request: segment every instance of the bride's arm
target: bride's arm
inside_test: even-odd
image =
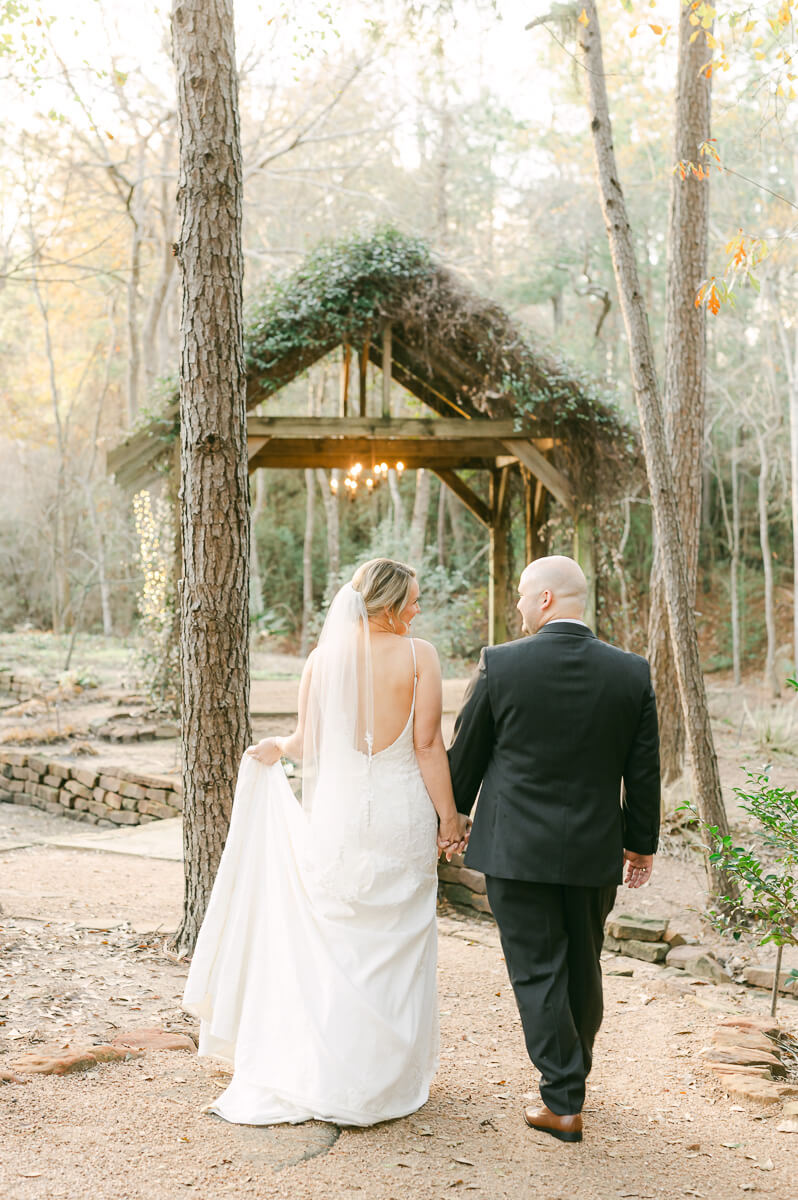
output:
[[[462,847],[471,822],[456,810],[448,761],[441,728],[442,704],[442,681],[439,660],[435,648],[429,643],[415,639],[418,661],[418,678],[414,725],[414,744],[421,775],[440,822],[439,842],[446,847],[447,856]]]
[[[304,733],[313,661],[315,650],[307,659],[302,675],[299,688],[297,725],[294,733],[286,737],[267,737],[245,752],[270,766],[284,756],[295,762],[301,761],[303,752]]]

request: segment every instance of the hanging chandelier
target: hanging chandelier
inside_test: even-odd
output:
[[[343,480],[343,484],[346,494],[350,500],[354,499],[359,490],[363,488],[365,494],[372,495],[383,482],[388,478],[389,464],[385,462],[374,464],[369,471],[365,472],[362,463],[356,462],[348,470]],[[339,495],[339,480],[331,477],[329,485],[334,495]],[[397,461],[393,468],[400,477],[405,469],[405,464],[401,461]]]

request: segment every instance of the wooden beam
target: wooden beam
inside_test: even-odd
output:
[[[255,437],[247,436],[247,450],[248,462],[252,462],[259,452],[269,441],[269,437]]]
[[[382,342],[382,418],[391,418],[391,389],[392,367],[392,322],[388,321],[384,323]]]
[[[384,461],[393,466],[396,461],[402,461],[408,469],[417,469],[421,467],[459,469],[475,463],[480,467],[492,467],[494,443],[478,440],[458,443],[420,439],[383,441],[379,439],[358,438],[342,439],[307,439],[270,439],[249,462],[251,467],[323,466],[329,468],[334,466],[346,469],[359,460],[366,467]]]
[[[493,420],[482,418],[465,421],[460,418],[419,417],[413,418],[349,417],[348,418],[260,416],[248,417],[247,428],[248,437],[268,437],[272,439],[331,438],[341,439],[373,437],[382,441],[418,439],[457,442],[480,440],[494,442],[494,457],[501,456],[501,466],[516,462],[516,456],[503,456],[504,440],[518,431],[514,419]],[[554,439],[533,437],[531,428],[528,432],[529,440],[541,451],[549,449],[554,445]]]
[[[508,635],[506,611],[509,559],[507,520],[508,487],[510,467],[492,468],[490,482],[490,507],[491,513],[489,559],[489,585],[488,590],[489,612],[489,644],[494,645],[507,641]]]
[[[530,471],[522,465],[521,470],[523,489],[524,529],[525,560],[528,565],[535,557],[534,534],[534,507],[535,487],[540,486],[537,480],[533,485],[533,478]]]
[[[456,411],[461,417],[470,417],[454,399],[454,393],[447,395],[448,385],[436,378],[429,379],[421,368],[416,366],[393,334],[392,343],[391,377],[409,392],[435,411],[447,416]],[[371,359],[381,366],[381,360],[378,350],[372,346],[370,353]]]
[[[574,512],[575,500],[570,483],[565,475],[549,462],[530,440],[504,439],[504,446],[539,479],[554,497],[570,511]]]
[[[454,494],[464,505],[485,527],[489,528],[491,521],[490,509],[452,469],[433,469],[435,474]]]
[[[367,401],[367,369],[369,358],[369,346],[371,338],[371,322],[367,321],[363,344],[358,353],[359,385],[359,414],[361,418],[365,418]]]
[[[346,418],[348,414],[348,407],[349,385],[351,358],[351,346],[347,343],[343,343],[340,380],[339,414],[341,418]]]

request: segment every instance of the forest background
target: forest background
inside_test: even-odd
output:
[[[64,9],[5,1],[0,51],[5,120],[0,134],[0,463],[5,485],[0,517],[0,630],[51,629],[57,634],[94,633],[144,643],[169,618],[168,557],[173,523],[165,487],[133,502],[105,474],[105,454],[127,430],[145,424],[173,390],[178,358],[179,289],[174,256],[177,131],[167,12],[98,0],[80,0]],[[550,5],[509,3],[293,5],[285,11],[239,0],[237,9],[244,167],[245,296],[251,305],[274,275],[291,271],[318,245],[391,227],[425,238],[434,252],[594,378],[634,421],[625,338],[600,210],[579,70],[553,26],[525,33],[524,24]],[[706,670],[766,670],[766,687],[775,695],[793,667],[792,620],[795,587],[790,506],[789,407],[798,374],[794,103],[764,15],[751,5],[746,36],[730,31],[728,70],[715,70],[713,142],[724,168],[705,156],[711,176],[710,274],[722,278],[737,230],[768,245],[754,284],[736,287],[736,302],[710,318],[699,594],[701,644]],[[324,472],[260,471],[252,475],[252,615],[254,632],[278,647],[305,652],[331,588],[358,562],[379,552],[409,559],[422,569],[423,615],[418,629],[437,643],[452,673],[486,641],[487,534],[453,496],[425,472],[394,473],[374,496],[336,501]],[[662,348],[668,196],[673,169],[672,133],[678,3],[652,3],[643,22],[620,1],[604,6],[604,40],[616,145],[655,344]],[[641,468],[601,530],[599,623],[602,636],[644,652],[652,549],[651,519]],[[338,363],[330,359],[262,405],[262,413],[334,415],[338,410]],[[565,514],[552,510],[547,548],[568,550],[572,534]],[[523,521],[513,521],[511,577],[523,566]],[[404,395],[396,413],[417,414],[417,402]]]

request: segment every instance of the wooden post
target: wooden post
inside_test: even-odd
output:
[[[521,472],[523,484],[524,521],[525,535],[525,561],[528,565],[535,557],[534,534],[534,511],[535,489],[530,471],[522,465]]]
[[[351,357],[351,346],[345,342],[342,347],[342,356],[340,382],[340,393],[339,416],[343,418],[348,417],[348,406],[349,384]]]
[[[506,609],[508,570],[508,544],[506,520],[509,467],[500,469],[492,468],[490,479],[490,514],[489,579],[488,597],[489,607],[489,645],[496,645],[508,640]]]
[[[367,369],[369,358],[369,349],[371,337],[371,325],[368,321],[365,332],[363,344],[358,353],[359,381],[359,413],[360,417],[366,417],[367,399]]]
[[[392,365],[392,328],[390,322],[386,322],[383,329],[382,364],[382,418],[391,418],[391,387]]]
[[[587,599],[584,616],[585,622],[597,633],[597,580],[596,575],[594,533],[592,517],[589,513],[581,511],[576,514],[574,529],[574,557],[585,573],[588,585]]]

